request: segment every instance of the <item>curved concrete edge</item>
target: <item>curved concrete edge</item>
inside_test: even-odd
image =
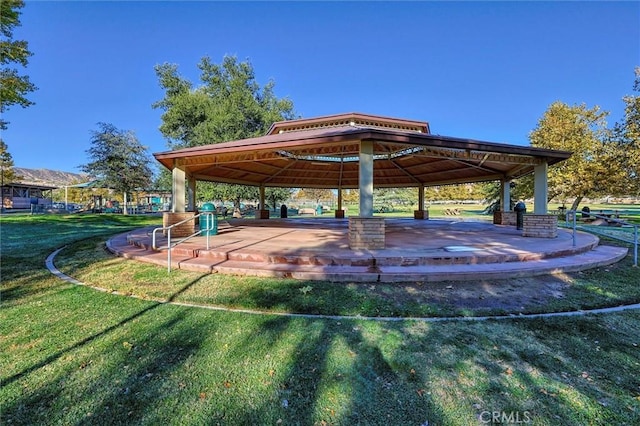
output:
[[[591,242],[586,245],[592,249],[584,252],[582,247],[577,253],[562,257],[546,257],[542,259],[518,262],[428,265],[414,266],[379,266],[374,268],[336,265],[312,265],[280,264],[260,262],[246,262],[227,260],[213,261],[209,259],[177,254],[172,255],[172,268],[201,273],[216,273],[258,277],[289,278],[301,280],[323,280],[335,282],[406,282],[413,281],[432,282],[477,280],[480,276],[484,279],[501,279],[507,274],[519,278],[575,272],[610,265],[623,259],[628,253],[628,249],[623,247],[595,245]],[[116,256],[167,267],[167,257],[165,252],[152,250],[144,245],[130,244],[129,239],[131,232],[125,232],[109,238],[106,243],[107,249]],[[147,232],[147,228],[140,228],[138,232]]]
[[[80,285],[85,285],[85,284],[63,273],[56,268],[54,264],[54,258],[67,246],[64,246],[57,249],[48,256],[45,260],[45,265],[48,270],[54,275],[59,278],[73,284]]]
[[[431,323],[442,322],[467,321],[481,321],[515,319],[531,319],[565,317],[570,317],[607,314],[640,309],[640,303],[585,310],[529,314],[518,314],[470,317],[377,317],[333,315],[303,314],[280,312],[271,312],[256,310],[230,308],[221,306],[209,306],[181,302],[149,300],[133,295],[121,293],[95,286],[88,285],[69,276],[57,269],[54,263],[55,258],[66,246],[57,249],[46,258],[45,265],[52,274],[66,282],[119,296],[129,297],[154,303],[163,304],[225,312],[254,315],[311,319],[321,319],[343,321],[361,321],[398,322],[407,321]]]

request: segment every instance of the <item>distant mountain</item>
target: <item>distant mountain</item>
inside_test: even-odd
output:
[[[13,169],[15,173],[19,177],[18,181],[22,183],[31,184],[60,187],[63,186],[86,182],[90,180],[89,175],[68,172],[45,169],[33,169],[14,167]]]

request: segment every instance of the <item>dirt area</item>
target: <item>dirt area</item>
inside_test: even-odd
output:
[[[370,286],[369,291],[373,291],[383,298],[391,297],[399,304],[410,302],[425,304],[445,305],[451,308],[460,309],[481,310],[485,309],[517,312],[545,304],[550,300],[564,298],[566,289],[571,285],[572,279],[568,276],[543,275],[543,276],[502,280],[459,281],[453,282],[419,283],[401,283],[402,291],[398,291],[398,285],[393,285],[393,290],[386,286]]]

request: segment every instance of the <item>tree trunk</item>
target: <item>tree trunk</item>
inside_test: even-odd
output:
[[[126,190],[123,194],[123,208],[122,212],[125,216],[126,215],[128,214],[127,207],[127,193]]]
[[[238,197],[233,200],[233,202],[234,206],[232,216],[234,218],[240,218],[242,217],[241,212],[241,207],[240,198]]]
[[[577,196],[572,205],[571,210],[576,211],[579,205],[583,198],[583,196]]]

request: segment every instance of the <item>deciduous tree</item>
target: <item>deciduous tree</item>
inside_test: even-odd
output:
[[[585,104],[570,106],[561,102],[554,102],[547,110],[539,121],[537,126],[529,135],[531,145],[535,147],[570,151],[574,154],[567,160],[550,167],[548,177],[549,199],[558,196],[575,199],[571,209],[576,209],[584,197],[606,194],[620,184],[620,169],[614,160],[615,152],[612,144],[605,143],[608,133],[606,122],[607,112],[601,111],[599,107],[587,108]]]
[[[377,207],[382,207],[389,208],[393,211],[396,206],[404,206],[417,204],[418,198],[417,188],[374,188],[374,205]]]
[[[4,185],[20,179],[16,174],[14,170],[14,164],[13,159],[11,155],[8,150],[6,143],[0,138],[0,210],[4,210],[5,204],[4,189]]]
[[[625,104],[625,114],[622,120],[614,125],[612,136],[612,142],[615,147],[615,154],[622,167],[623,173],[622,178],[624,182],[620,191],[617,195],[631,195],[636,196],[640,195],[640,94],[624,96],[623,101]],[[640,67],[636,67],[635,70],[634,92],[640,93]]]
[[[333,192],[329,189],[317,188],[304,188],[297,191],[296,198],[299,200],[312,200],[316,205],[320,204],[324,201],[328,201],[333,200],[334,196]]]
[[[156,66],[155,70],[161,86],[165,92],[165,97],[160,101],[153,103],[153,108],[163,109],[161,131],[167,140],[170,148],[175,149],[223,142],[264,135],[273,122],[295,118],[292,102],[288,99],[280,99],[276,97],[273,90],[275,85],[272,80],[262,87],[256,81],[254,69],[249,61],[239,62],[235,56],[225,56],[221,65],[215,64],[208,57],[204,57],[199,64],[201,85],[195,88],[193,84],[179,74],[177,64],[164,64]],[[239,202],[248,195],[257,194],[257,188],[242,188],[238,185],[216,184],[216,192],[220,191],[225,195],[223,199],[232,199],[238,208]]]
[[[149,188],[153,178],[150,166],[150,159],[146,148],[138,140],[133,131],[125,131],[117,129],[114,125],[105,123],[98,123],[99,131],[92,131],[91,146],[86,152],[92,161],[81,166],[81,170],[99,179],[104,186],[123,193],[125,205],[127,201],[127,194],[136,190]],[[122,212],[127,213],[126,207]]]
[[[278,203],[281,203],[285,201],[290,198],[293,191],[293,189],[287,188],[277,188],[267,188],[265,192],[265,198],[269,201],[271,208],[275,211]]]
[[[15,181],[21,177],[17,176],[14,170],[14,164],[12,156],[9,152],[7,144],[0,138],[0,164],[1,180],[3,185]]]
[[[2,36],[0,43],[0,114],[4,114],[9,107],[16,105],[27,107],[34,103],[26,98],[27,94],[37,89],[27,75],[21,75],[19,71],[15,66],[26,67],[28,63],[28,58],[33,54],[28,49],[28,43],[23,40],[13,40],[13,30],[20,25],[20,10],[24,5],[23,0],[1,0],[0,5],[0,32]],[[0,129],[6,129],[8,122],[0,117]]]

